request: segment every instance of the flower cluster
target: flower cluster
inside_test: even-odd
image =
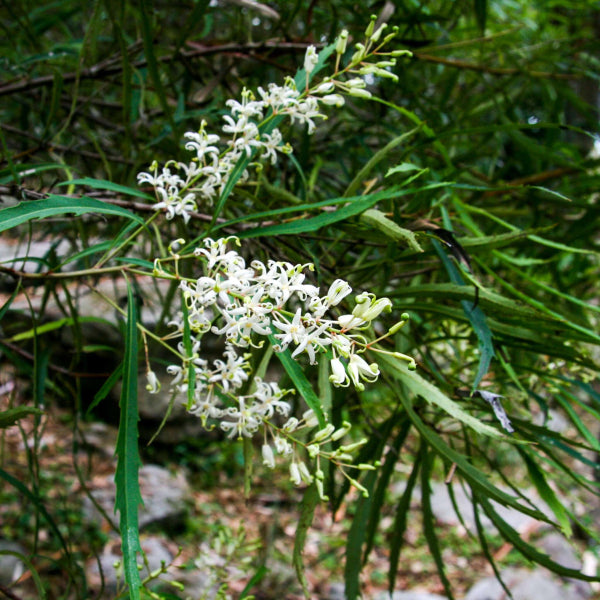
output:
[[[189,163],[169,161],[160,169],[155,161],[148,172],[138,173],[138,184],[149,184],[154,187],[158,202],[153,206],[157,210],[165,210],[168,220],[180,215],[186,223],[199,204],[211,206],[215,198],[221,194],[236,164],[243,158],[253,158],[275,164],[279,153],[291,153],[292,147],[283,141],[282,132],[277,128],[265,123],[266,116],[286,116],[294,123],[307,124],[309,133],[315,132],[315,119],[326,117],[319,111],[319,101],[328,104],[334,103],[335,95],[305,95],[298,90],[293,79],[287,78],[282,86],[271,83],[265,89],[258,87],[258,97],[251,91],[244,88],[240,101],[231,99],[226,102],[230,113],[223,116],[224,124],[221,131],[228,137],[223,145],[220,135],[207,132],[207,121],[202,121],[199,131],[185,133],[185,149],[195,154]],[[250,173],[246,170],[240,177],[239,182],[247,181]]]
[[[339,58],[345,53],[348,35],[347,30],[341,33],[335,45],[337,60],[334,74],[309,89],[308,79],[317,66],[319,58],[314,46],[308,46],[304,61],[304,70],[306,77],[306,89],[299,90],[293,78],[287,77],[282,86],[271,82],[266,88],[258,87],[256,94],[244,87],[240,100],[229,99],[226,103],[230,113],[223,115],[222,133],[226,135],[224,142],[220,135],[207,132],[207,122],[203,120],[199,130],[185,133],[185,149],[195,154],[189,163],[170,160],[161,169],[156,161],[152,163],[148,172],[139,172],[138,183],[153,186],[158,201],[153,208],[165,211],[168,220],[180,215],[187,223],[199,205],[210,207],[216,198],[222,194],[236,167],[242,159],[252,159],[255,166],[265,161],[275,164],[279,153],[289,154],[293,151],[289,143],[284,143],[282,133],[275,125],[275,117],[285,117],[292,123],[306,124],[309,135],[315,131],[317,119],[327,119],[321,111],[321,105],[340,106],[345,102],[343,94],[366,98],[370,97],[365,77],[398,78],[391,70],[397,56],[411,55],[405,51],[380,52],[381,48],[396,35],[395,31],[380,41],[385,25],[375,30],[373,19],[367,29],[365,44],[356,44],[356,51],[345,69],[339,70]],[[247,181],[250,175],[247,169],[232,183],[238,184]],[[374,54],[379,58],[374,62],[368,61]],[[342,73],[351,77],[341,78]]]
[[[291,415],[291,405],[285,398],[292,391],[280,389],[278,384],[253,374],[249,350],[263,347],[267,337],[274,352],[290,351],[292,359],[305,355],[311,364],[316,364],[319,353],[330,362],[330,382],[336,386],[353,386],[359,390],[364,390],[364,382],[374,382],[379,376],[378,364],[364,359],[365,351],[385,352],[372,346],[377,340],[369,342],[366,337],[372,321],[385,311],[390,312],[393,305],[388,298],[378,298],[369,293],[358,294],[352,312],[335,316],[330,314],[352,291],[348,283],[340,279],[334,281],[324,295],[306,279],[306,271],[313,268],[311,264],[297,265],[281,261],[247,261],[227,243],[240,243],[236,238],[214,240],[207,238],[193,254],[203,263],[203,274],[196,279],[182,279],[180,283],[184,309],[172,324],[182,362],[168,366],[167,371],[173,378],[171,385],[191,414],[198,416],[206,428],[218,426],[232,438],[252,437],[260,430],[264,430],[263,461],[267,466],[275,466],[274,454],[291,457],[290,475],[296,483],[312,481],[313,477],[297,457],[296,446],[300,443],[313,459],[320,457],[321,443],[338,439],[349,430],[345,425],[338,433],[329,424],[308,443],[300,442],[297,431],[314,428],[317,422],[311,410],[300,420]],[[224,339],[222,356],[211,361],[199,353],[207,333]],[[327,455],[328,460],[350,463],[349,451],[343,451],[341,458],[334,454]],[[168,276],[158,259],[155,265],[155,276]],[[158,390],[155,374],[149,373],[149,389]]]

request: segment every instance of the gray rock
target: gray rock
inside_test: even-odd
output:
[[[20,560],[19,555],[27,556],[27,551],[19,543],[10,541],[0,540],[0,585],[9,585],[21,577],[25,570],[25,564]]]
[[[329,586],[327,591],[326,600],[346,600],[345,591],[345,586],[343,582],[332,582]]]
[[[445,524],[457,526],[461,525],[450,497],[447,484],[442,483],[433,483],[432,488],[431,502],[434,515],[438,521]],[[548,525],[514,509],[505,507],[492,501],[495,510],[508,524],[516,530],[521,532],[530,529],[542,529],[548,527]],[[461,485],[453,486],[456,504],[466,526],[472,532],[476,531],[474,512],[471,500]],[[526,492],[527,497],[533,499],[537,508],[542,512],[550,516],[552,515],[550,510],[538,497],[534,491]],[[481,510],[480,519],[483,527],[487,530],[494,530],[494,525]],[[509,495],[515,495],[509,490],[505,490]]]
[[[547,571],[542,569],[536,569],[532,571],[525,569],[507,569],[501,573],[503,581],[515,600],[582,600],[586,597],[581,595],[578,590],[561,582]],[[471,588],[465,597],[465,600],[506,600],[507,596],[501,585],[495,577],[490,577],[479,581]]]
[[[391,595],[386,592],[376,596],[374,600],[447,600],[446,597],[426,592],[416,591],[396,591]]]
[[[544,536],[538,544],[543,551],[549,555],[552,560],[567,568],[580,570],[582,566],[582,562],[577,557],[573,548],[563,536],[556,532],[551,532]]]
[[[152,524],[159,524],[163,526],[176,527],[182,522],[186,512],[186,502],[190,495],[190,488],[183,473],[173,474],[165,468],[155,465],[144,465],[139,472],[140,489],[144,503],[139,512],[139,525],[140,529]],[[103,509],[111,519],[115,520],[114,511],[116,491],[113,474],[105,477],[98,487],[91,492],[94,499]],[[94,522],[104,518],[89,497],[85,497],[83,505],[84,518]]]

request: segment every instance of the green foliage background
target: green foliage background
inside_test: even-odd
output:
[[[598,363],[599,171],[598,132],[600,5],[597,1],[420,1],[374,2],[277,0],[251,8],[240,2],[106,2],[3,2],[0,11],[0,89],[2,161],[0,167],[1,193],[25,201],[16,212],[0,211],[1,228],[87,243],[91,230],[75,220],[27,223],[47,193],[105,202],[106,219],[92,225],[106,239],[125,235],[120,208],[148,217],[149,199],[136,190],[135,175],[155,160],[186,159],[180,138],[204,119],[216,130],[227,99],[238,97],[243,86],[253,89],[295,74],[309,43],[329,44],[344,27],[359,41],[372,13],[399,28],[398,45],[414,53],[394,69],[400,81],[375,80],[376,101],[355,100],[331,112],[314,136],[292,128],[293,158],[263,170],[255,187],[236,188],[218,215],[204,214],[191,222],[191,234],[174,223],[163,230],[165,244],[179,236],[235,234],[247,238],[248,252],[298,262],[314,262],[319,285],[343,276],[356,288],[392,297],[396,313],[409,312],[411,324],[396,335],[394,349],[414,355],[420,367],[416,376],[391,359],[382,365],[383,381],[360,394],[329,390],[330,418],[337,424],[350,415],[371,438],[361,459],[382,459],[384,468],[363,479],[371,498],[359,501],[347,548],[346,591],[350,599],[359,593],[358,565],[369,555],[383,509],[395,517],[391,536],[389,586],[393,590],[412,490],[421,485],[425,537],[450,595],[428,493],[428,483],[456,468],[453,485],[467,485],[478,512],[491,518],[501,535],[529,558],[564,575],[578,576],[554,563],[523,540],[497,513],[490,499],[543,518],[514,479],[515,464],[502,459],[509,450],[553,512],[558,527],[568,536],[575,524],[593,540],[599,533],[580,520],[562,498],[583,487],[596,495],[598,466],[589,456],[600,449],[597,439],[600,393],[595,382]],[[49,253],[29,279],[11,265],[1,268],[3,290],[9,293],[36,280],[52,291],[57,282],[43,276],[69,260],[79,269],[92,267],[94,254],[111,246],[101,246],[72,258]],[[475,433],[456,410],[501,430],[491,407],[475,389],[498,394],[516,431],[501,442]],[[400,456],[413,467],[404,496],[389,508],[386,491]],[[44,365],[39,352],[31,365],[11,344],[2,343],[5,358],[35,379]],[[562,412],[572,423],[573,435],[555,433],[545,426],[550,409]],[[349,489],[332,475],[328,482],[334,510]],[[9,322],[1,323],[4,341],[14,335]],[[322,206],[351,208],[332,217]],[[481,546],[487,552],[484,530],[478,527]],[[89,179],[113,182],[102,187]]]

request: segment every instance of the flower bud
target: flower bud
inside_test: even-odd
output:
[[[408,50],[395,50],[390,52],[391,57],[403,57],[405,56],[409,58],[413,56],[412,52]]]
[[[321,442],[329,437],[335,430],[334,424],[329,423],[322,429],[316,432],[313,438],[313,443]]]
[[[342,427],[335,431],[331,436],[331,441],[336,441],[340,439],[346,435],[350,430],[352,425],[348,422],[344,421],[342,424]]]
[[[380,315],[383,311],[390,312],[392,308],[392,301],[388,298],[381,298],[377,300],[375,296],[367,292],[365,292],[356,297],[357,304],[352,313],[355,317],[362,319],[365,321],[371,321]]]
[[[283,431],[287,433],[291,433],[292,432],[297,428],[299,423],[298,419],[294,417],[290,417],[287,422],[283,425]]]
[[[347,387],[349,384],[349,379],[342,362],[339,358],[335,358],[330,361],[330,366],[332,373],[329,378],[329,380],[334,386],[339,387]]]
[[[303,413],[303,420],[305,421],[305,425],[308,427],[314,427],[318,425],[318,420],[313,410],[309,409]]]
[[[344,452],[352,452],[356,450],[364,445],[368,442],[368,438],[362,438],[361,440],[352,444],[344,445],[340,446],[340,450]]]
[[[366,38],[371,38],[373,34],[376,20],[377,20],[377,16],[375,15],[371,15],[369,24],[365,30],[365,34]]]
[[[333,81],[328,81],[321,83],[318,87],[314,89],[312,93],[317,94],[325,94],[330,92],[333,91],[333,90],[335,86]]]
[[[320,448],[318,444],[312,443],[314,444],[309,444],[306,448],[307,451],[310,457],[313,458],[317,457],[320,453]]]
[[[152,370],[148,370],[146,374],[147,381],[146,390],[150,392],[150,394],[155,394],[159,392],[161,388],[161,384],[156,375]]]
[[[351,63],[355,63],[360,61],[364,58],[365,54],[365,46],[360,43],[355,44],[356,50],[351,59]]]
[[[262,452],[263,464],[268,467],[272,469],[275,467],[275,460],[273,450],[269,444],[263,444],[262,448]]]
[[[341,55],[345,53],[347,44],[348,36],[349,35],[348,31],[344,29],[337,38],[335,51],[336,50],[337,55]]]
[[[318,493],[320,498],[324,501],[328,501],[329,497],[328,496],[324,494],[323,482],[321,480],[317,479],[315,481]]]
[[[382,23],[382,25],[371,35],[370,40],[371,42],[376,43],[378,42],[383,32],[387,27],[387,23]]]
[[[348,95],[360,98],[368,99],[372,97],[372,94],[368,90],[353,88],[349,90],[348,91]]]

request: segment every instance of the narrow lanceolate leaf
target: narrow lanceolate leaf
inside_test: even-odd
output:
[[[413,250],[417,252],[423,252],[423,250],[417,241],[415,234],[411,231],[401,227],[387,217],[380,211],[376,209],[368,209],[360,217],[361,222],[379,231],[389,238],[411,248]]]
[[[521,455],[527,467],[530,479],[535,486],[543,501],[550,507],[557,519],[565,536],[568,538],[572,535],[572,530],[568,511],[547,482],[546,476],[535,460],[531,457],[526,449],[516,447]]]
[[[318,492],[315,484],[313,482],[305,491],[300,508],[300,515],[295,537],[292,560],[298,579],[302,586],[306,598],[310,597],[302,554],[306,541],[307,532],[313,520],[315,510],[319,500]]]
[[[2,411],[0,411],[0,429],[6,428],[15,424],[19,420],[33,414],[40,417],[43,413],[43,411],[35,407],[21,406]]]
[[[91,188],[111,191],[119,194],[128,195],[145,199],[154,202],[155,198],[151,195],[143,192],[139,189],[117,184],[107,180],[91,178],[81,178],[60,183],[59,185],[83,185]]]
[[[369,513],[371,512],[372,500],[371,494],[375,483],[376,473],[371,470],[363,484],[369,492],[369,497],[361,497],[356,504],[356,509],[353,518],[346,545],[344,578],[345,588],[345,596],[347,600],[356,600],[360,594],[360,576],[362,564],[362,551],[366,533]]]
[[[479,433],[496,438],[504,437],[500,431],[484,423],[467,412],[438,388],[427,381],[414,371],[410,371],[404,361],[389,355],[379,354],[377,359],[380,364],[387,364],[386,373],[405,384],[413,393],[436,405],[450,415]]]
[[[420,452],[423,456],[423,465],[421,469],[421,497],[423,524],[423,531],[431,554],[435,561],[438,573],[443,584],[446,596],[449,600],[453,600],[453,597],[450,583],[445,572],[444,563],[437,533],[435,519],[431,503],[431,494],[430,483],[432,479],[433,471],[434,456],[429,452],[425,443],[423,443]]]
[[[417,430],[430,446],[434,450],[447,461],[456,464],[457,471],[465,480],[474,491],[476,490],[486,497],[499,503],[504,506],[511,507],[540,521],[552,523],[548,516],[542,512],[520,503],[517,499],[494,485],[487,479],[483,472],[473,466],[465,456],[452,448],[422,420],[412,407],[410,400],[403,394],[398,393],[397,396]]]
[[[291,356],[291,352],[287,350],[283,352],[277,352],[276,355],[292,381],[295,387],[305,401],[309,408],[313,410],[319,422],[320,428],[324,428],[326,424],[320,400],[305,375],[300,365]],[[269,339],[272,345],[277,345],[277,340],[271,335]]]
[[[120,512],[120,528],[124,566],[125,579],[129,587],[129,599],[139,600],[141,584],[137,563],[137,554],[142,551],[139,539],[138,508],[142,501],[139,485],[138,472],[140,462],[138,450],[138,415],[137,394],[138,358],[137,310],[131,287],[128,285],[128,307],[125,342],[125,353],[123,363],[123,382],[120,403],[120,418],[116,452],[117,456],[117,465],[115,477],[116,491],[115,511]]]
[[[546,568],[563,577],[568,577],[588,581],[598,581],[598,577],[594,576],[584,575],[580,570],[566,567],[561,564],[556,562],[533,546],[525,541],[522,536],[499,515],[493,507],[488,498],[478,494],[473,489],[474,497],[481,505],[486,514],[494,524],[503,538],[514,546],[521,554],[535,563]]]
[[[95,213],[122,217],[136,221],[143,225],[143,219],[137,215],[123,208],[106,203],[99,200],[85,197],[74,198],[52,195],[45,199],[25,202],[21,202],[17,205],[0,210],[0,232],[7,230],[35,219],[41,219],[54,216],[70,214],[79,215]]]
[[[406,486],[397,506],[392,531],[392,536],[390,544],[390,567],[388,571],[388,591],[392,594],[395,588],[396,579],[401,551],[404,544],[404,535],[406,531],[412,495],[420,471],[422,458],[421,453],[418,453],[415,459],[411,473],[406,483]]]
[[[464,312],[471,324],[478,339],[480,355],[478,369],[474,380],[472,384],[472,390],[475,390],[487,372],[491,361],[495,354],[491,331],[486,320],[486,317],[480,307],[468,301],[462,300],[461,302]],[[444,265],[453,283],[464,286],[464,282],[458,270],[442,249],[440,244],[434,240],[433,244]]]

